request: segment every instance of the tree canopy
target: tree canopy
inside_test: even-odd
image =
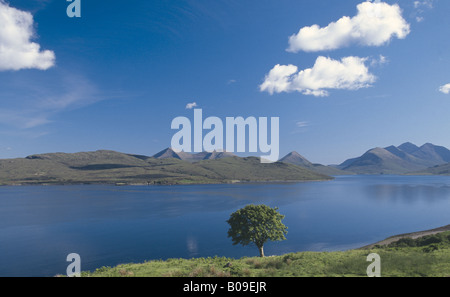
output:
[[[231,214],[229,220],[226,221],[230,226],[228,233],[228,237],[232,237],[233,245],[241,244],[244,246],[254,243],[259,250],[261,257],[264,257],[263,245],[268,241],[279,241],[286,240],[287,228],[282,222],[285,216],[278,213],[278,208],[274,208],[264,205],[255,205],[251,204],[244,207]]]

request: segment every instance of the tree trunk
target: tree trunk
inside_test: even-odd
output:
[[[259,246],[261,247],[258,247],[260,255],[260,257],[265,257],[264,253],[263,246]]]

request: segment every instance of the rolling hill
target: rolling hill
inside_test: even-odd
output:
[[[436,165],[436,166],[419,171],[410,173],[410,174],[417,175],[446,175],[450,176],[450,163],[446,163],[448,164],[440,165]]]
[[[244,158],[217,153],[206,153],[201,161],[182,160],[179,154],[175,155],[169,151],[165,151],[152,157],[128,154],[106,150],[94,151],[96,152],[64,153],[57,153],[34,155],[23,158],[0,160],[0,185],[55,184],[178,184],[252,182],[289,181],[326,180],[331,179],[331,177],[311,171],[302,167],[286,163],[261,164],[259,158],[252,157]]]

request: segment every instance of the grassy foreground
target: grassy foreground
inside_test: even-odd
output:
[[[450,232],[444,232],[439,234],[431,235],[416,239],[405,238],[385,246],[378,246],[368,249],[351,250],[342,252],[301,252],[263,258],[249,258],[233,259],[221,257],[189,259],[169,259],[165,261],[151,261],[139,264],[125,264],[114,267],[102,267],[93,272],[83,272],[81,276],[88,277],[311,277],[339,277],[343,276],[354,277],[365,277],[367,268],[370,263],[365,260],[370,253],[378,253],[381,258],[381,277],[450,277]]]

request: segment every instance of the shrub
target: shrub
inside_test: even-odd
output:
[[[402,238],[397,241],[390,244],[389,246],[396,247],[414,247],[416,246],[416,242],[414,239],[407,237],[403,238]]]
[[[430,244],[430,245],[424,248],[423,249],[424,252],[427,253],[433,252],[437,250],[439,250],[439,249],[438,245],[434,244]]]

